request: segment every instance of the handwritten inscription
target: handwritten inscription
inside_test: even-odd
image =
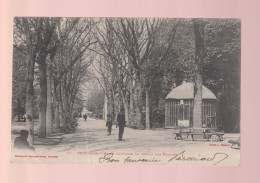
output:
[[[151,159],[143,158],[133,159],[135,158],[130,158],[130,156],[129,156],[123,160],[123,163],[130,163],[145,162],[152,162],[156,163],[161,161],[161,160],[153,158]],[[115,163],[120,162],[120,160],[113,157],[115,155],[112,153],[108,153],[110,154],[105,154],[104,156],[99,158],[99,163]]]
[[[105,154],[104,156],[99,158],[99,163],[106,163],[104,162],[109,163],[114,163],[119,162],[119,159],[116,159],[112,157],[114,156],[113,153],[108,153],[110,154]]]
[[[216,165],[221,162],[228,158],[228,155],[224,153],[219,153],[221,152],[215,153],[212,157],[208,157],[192,156],[185,156],[185,150],[183,151],[175,156],[174,156],[167,161],[170,162],[175,160],[180,161],[203,161],[214,162],[213,165]]]
[[[216,165],[221,162],[228,158],[228,155],[224,153],[218,152],[216,153],[212,156],[206,157],[205,155],[204,157],[199,155],[199,154],[196,156],[189,156],[185,154],[185,150],[179,153],[173,155],[175,156],[171,156],[170,159],[167,159],[165,160],[169,163],[175,161],[187,161],[206,162],[212,162],[213,165]],[[118,158],[114,157],[114,153],[109,153],[99,158],[99,163],[120,163],[118,162],[125,163],[140,163],[138,162],[145,163],[156,163],[161,162],[166,159],[163,159],[159,159],[158,157],[154,158],[155,157],[147,158],[138,158],[127,156],[126,158],[122,159],[123,158],[117,159]]]
[[[129,163],[144,162],[152,162],[156,163],[161,161],[161,160],[153,158],[151,159],[143,158],[135,159],[128,157],[125,159],[124,158],[124,163]]]

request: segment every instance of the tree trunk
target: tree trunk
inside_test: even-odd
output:
[[[202,127],[202,79],[201,73],[202,71],[202,64],[204,60],[204,54],[205,50],[204,45],[204,28],[206,24],[201,20],[197,19],[193,19],[193,26],[195,38],[195,70],[194,83],[195,83],[194,90],[194,100],[193,119],[193,127]]]
[[[54,120],[54,128],[56,131],[60,128],[60,124],[59,111],[59,99],[56,86],[54,86],[54,117],[55,115]]]
[[[149,93],[146,89],[145,94],[146,92],[146,129],[148,129],[149,131],[150,127],[150,100]]]
[[[39,133],[39,137],[44,138],[46,138],[46,114],[47,96],[47,86],[46,69],[46,64],[45,60],[42,59],[39,65],[40,75],[40,91],[39,108],[39,127],[38,129]]]
[[[47,73],[46,71],[47,77],[47,98],[46,115],[46,136],[49,136],[52,132],[52,75],[51,70],[52,70],[50,62],[47,67]]]
[[[60,83],[59,88],[59,104],[58,102],[59,108],[59,113],[60,127],[63,128],[65,123],[63,122],[65,121],[64,116],[63,102],[62,89],[62,85],[61,87],[62,83]]]
[[[141,82],[139,81],[137,81],[136,86],[136,94],[135,98],[136,116],[135,121],[138,128],[143,128],[143,125],[141,119],[142,121],[142,91]]]
[[[129,124],[129,113],[127,100],[125,98],[122,91],[121,90],[122,103],[123,101],[124,109],[126,123],[127,127]]]
[[[59,131],[60,127],[61,127],[61,123],[62,119],[60,115],[61,110],[60,99],[61,91],[60,93],[60,88],[61,82],[57,81],[56,81],[52,84],[54,84],[54,101],[55,111],[54,115],[55,113],[55,118],[54,127],[55,131]],[[59,64],[55,64],[57,65],[57,73],[59,73],[60,72],[60,68]],[[53,63],[55,63],[55,60],[53,60]],[[56,76],[56,78],[58,78],[58,74]]]
[[[61,97],[62,95],[62,103],[63,111],[62,115],[64,120],[63,119],[64,124],[64,128],[65,127],[68,129],[69,128],[68,123],[68,119],[69,121],[68,116],[68,110],[69,112],[68,101],[69,100],[68,97],[67,92],[65,88],[66,88],[66,82],[64,82],[63,85],[61,92],[62,93]]]
[[[29,132],[28,141],[30,145],[33,145],[34,143],[34,131],[33,112],[33,102],[34,88],[33,83],[34,79],[34,75],[35,55],[35,51],[33,48],[31,40],[29,24],[27,18],[23,18],[23,24],[25,32],[26,37],[26,41],[27,63],[27,71],[26,90],[26,101],[25,105],[26,115],[26,126]]]
[[[130,100],[129,109],[130,107],[129,112],[129,125],[131,125],[132,124],[134,115],[133,114],[134,110],[133,95],[133,82],[131,78],[130,80],[130,84],[129,88],[130,92]]]
[[[108,114],[107,109],[107,104],[108,102],[107,95],[105,92],[104,99],[104,107],[103,118],[106,122],[107,120],[107,112]]]
[[[193,118],[193,127],[202,127],[202,78],[200,74],[196,74],[195,77],[194,95],[194,101]]]
[[[33,113],[33,101],[34,89],[33,85],[34,75],[34,65],[35,63],[33,59],[29,57],[28,59],[27,57],[27,73],[26,90],[26,123],[27,129],[29,130],[29,134],[28,141],[30,145],[34,144],[34,130]]]
[[[113,91],[112,90],[110,97],[111,101],[110,102],[110,109],[112,116],[112,120],[114,121],[118,120],[116,119],[117,117],[117,111],[115,109],[115,96]]]

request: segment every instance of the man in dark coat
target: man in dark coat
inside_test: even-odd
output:
[[[87,114],[84,114],[83,117],[86,122],[87,116]]]
[[[122,141],[123,131],[124,133],[125,122],[126,124],[125,119],[124,111],[122,108],[117,116],[117,120],[119,128],[119,141]]]
[[[14,143],[14,148],[17,149],[30,150],[34,150],[36,149],[32,146],[30,146],[27,140],[28,138],[28,134],[29,134],[28,130],[21,130],[20,137],[16,137]]]

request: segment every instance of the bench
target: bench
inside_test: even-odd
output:
[[[175,139],[179,140],[183,140],[183,136],[181,135],[186,135],[187,137],[188,138],[190,131],[191,133],[190,128],[184,127],[179,127],[179,131],[177,132],[172,133],[175,134]]]
[[[188,137],[190,132],[174,132],[175,136],[175,139],[179,140],[183,140],[182,134],[183,136],[183,134],[187,135],[187,139]]]
[[[190,135],[192,139],[194,142],[194,137],[195,135],[199,135],[203,136],[203,139],[207,139],[208,142],[210,138],[215,135],[216,136],[218,137],[218,140],[222,141],[223,139],[223,137],[224,133],[222,132],[217,132],[215,128],[189,128],[189,131],[183,131],[183,128],[180,128],[179,132],[175,132],[172,134],[175,134],[175,139],[179,140],[183,140],[183,135],[186,135],[187,137],[187,139]]]
[[[200,132],[202,133],[196,132],[192,132],[188,134],[191,135],[193,142],[194,140],[194,135],[203,135],[203,137],[205,140],[206,138],[208,142],[210,138],[214,135],[216,135],[221,142],[223,139],[223,137],[224,133],[218,132]]]

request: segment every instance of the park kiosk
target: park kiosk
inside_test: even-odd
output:
[[[192,118],[193,114],[194,94],[194,83],[184,83],[183,84],[172,89],[172,90],[165,98],[166,102],[165,109],[165,128],[188,127],[193,127],[193,122]],[[202,122],[201,126],[216,128],[217,127],[216,120],[216,111],[217,99],[215,95],[206,87],[202,85]]]

